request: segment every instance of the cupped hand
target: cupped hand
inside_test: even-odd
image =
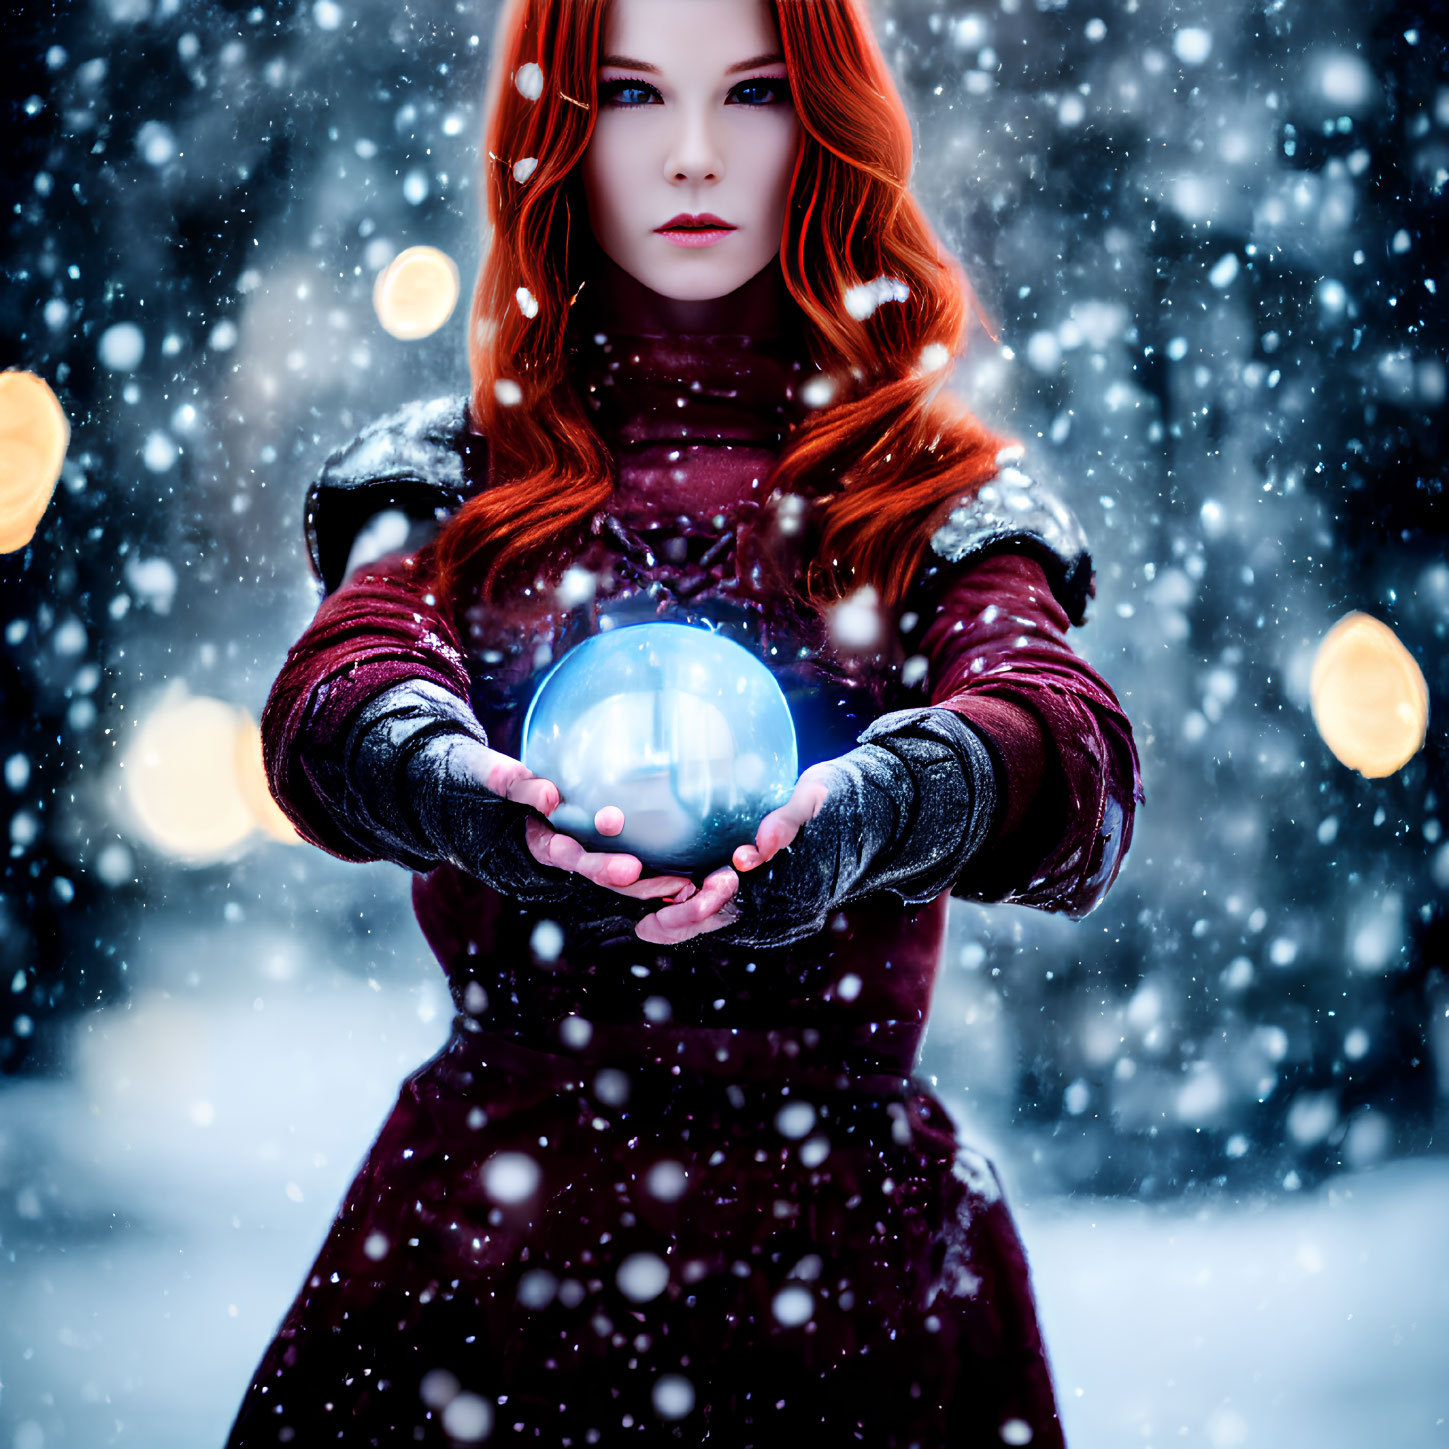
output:
[[[733,899],[739,887],[739,876],[730,866],[724,866],[709,874],[693,894],[678,896],[661,909],[646,916],[636,924],[635,933],[644,941],[660,945],[678,944],[696,935],[721,929],[738,919],[738,907]]]
[[[532,816],[525,825],[525,839],[534,858],[542,864],[583,876],[593,883],[639,900],[675,896],[682,890],[692,895],[694,887],[684,876],[668,875],[641,879],[643,864],[636,856],[620,852],[588,852],[581,843]],[[549,816],[558,806],[562,797],[555,783],[534,774],[520,760],[482,745],[469,761],[475,775],[489,792]],[[597,811],[594,827],[603,835],[618,835],[625,825],[622,809],[610,806]]]
[[[597,885],[635,899],[675,898],[683,900],[695,894],[695,887],[687,878],[676,875],[642,877],[643,865],[639,858],[625,852],[590,852],[577,840],[560,832],[536,817],[530,817],[525,826],[525,839],[531,853],[541,864],[580,875]],[[624,825],[624,813],[616,807],[604,807],[595,814],[594,827],[601,835],[612,836],[620,833]],[[547,787],[553,794],[553,804],[542,813],[549,813],[558,803],[558,790],[547,780],[535,779],[533,783]]]
[[[821,762],[807,768],[801,775],[789,799],[785,804],[765,816],[757,830],[754,844],[743,844],[736,848],[732,857],[734,866],[741,871],[749,871],[769,861],[775,854],[791,845],[801,828],[820,813],[828,797],[832,771],[828,762]]]
[[[828,762],[821,762],[803,771],[787,803],[766,815],[757,830],[754,844],[743,844],[734,850],[731,864],[712,872],[693,896],[681,897],[636,924],[636,935],[654,944],[677,944],[694,936],[723,929],[739,919],[740,874],[761,866],[792,843],[803,826],[820,813],[829,795],[831,772]]]

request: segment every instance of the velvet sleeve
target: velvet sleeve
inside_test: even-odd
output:
[[[952,893],[965,899],[1012,902],[1082,917],[1098,903],[1114,879],[1130,844],[1135,806],[1143,800],[1139,761],[1129,722],[1111,688],[1066,643],[1069,622],[1038,561],[1022,553],[1001,550],[963,568],[942,588],[920,644],[931,704],[956,712],[982,735],[995,759],[1002,796],[992,834],[952,887]]]
[[[263,754],[272,794],[303,838],[332,854],[351,861],[380,859],[374,843],[348,831],[344,813],[329,807],[322,785],[318,759],[344,748],[350,723],[364,704],[395,683],[427,681],[468,703],[469,677],[455,628],[429,590],[431,549],[408,555],[392,555],[364,568],[324,600],[310,625],[288,654],[261,716]]]

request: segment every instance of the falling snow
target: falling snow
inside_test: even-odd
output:
[[[1442,1172],[1429,1160],[1449,1095],[1444,747],[1449,580],[1444,561],[1445,334],[1438,216],[1449,181],[1449,103],[1442,33],[1395,22],[1392,6],[1070,6],[1026,0],[961,10],[898,0],[873,9],[917,128],[914,186],[977,289],[984,321],[950,383],[1083,517],[1097,565],[1091,625],[1073,639],[1121,693],[1143,750],[1148,799],[1123,879],[1085,923],[955,902],[921,1072],[1036,1205],[1023,1219],[1073,1442],[1287,1443],[1428,1445],[1447,1408],[1433,1377],[1443,1335]],[[377,330],[370,295],[377,272],[409,245],[441,246],[470,275],[480,255],[477,141],[492,15],[317,0],[288,14],[112,0],[7,35],[16,64],[6,359],[51,381],[74,430],[64,474],[34,546],[0,561],[7,667],[0,783],[7,874],[0,898],[0,1287],[7,1394],[0,1432],[23,1449],[61,1442],[213,1443],[400,1080],[440,1044],[452,1006],[417,938],[400,875],[252,838],[224,860],[194,869],[155,851],[123,807],[128,744],[171,682],[258,715],[285,653],[316,606],[300,543],[304,491],[329,451],[402,401],[465,390],[466,306],[431,339],[405,344]],[[1391,778],[1371,782],[1336,764],[1313,727],[1309,686],[1315,643],[1349,607],[1388,621],[1429,677],[1431,747]],[[762,1145],[827,1176],[849,1134],[798,1094],[762,1118]],[[421,1378],[423,1400],[459,1444],[496,1439],[507,1409],[439,1365]],[[531,1212],[549,1149],[527,1138],[472,1173],[472,1189],[504,1220]],[[687,1289],[686,1269],[638,1252],[604,1286],[609,1312]],[[701,1182],[655,1149],[630,1185],[650,1211],[689,1211]],[[580,1280],[533,1265],[517,1281],[518,1302],[538,1314],[599,1309]],[[888,330],[914,299],[885,274],[849,284],[841,303],[861,328]],[[886,644],[880,600],[862,593],[834,612],[836,645],[868,653]],[[695,1378],[652,1364],[639,1401],[668,1424],[695,1412]],[[780,1333],[802,1333],[826,1300],[804,1276],[764,1300]],[[579,1095],[604,1124],[630,1109],[629,1073],[580,1069]],[[179,1367],[165,1391],[134,1368],[133,1344],[159,1343]],[[564,936],[550,921],[533,931],[531,969],[550,971]],[[874,987],[852,972],[823,991],[823,1007],[847,1007]],[[356,1244],[364,1262],[384,1265],[409,1247],[379,1231]],[[578,1014],[561,1024],[559,1050],[580,1052],[600,1027]],[[562,608],[587,604],[599,581],[577,569],[558,588]],[[409,519],[380,513],[367,547],[401,547]],[[530,62],[511,78],[524,102],[544,96],[544,70]],[[850,381],[820,374],[800,387],[817,410]],[[537,186],[543,155],[505,159],[515,184]],[[650,1020],[670,1019],[660,978],[639,994]],[[522,404],[520,381],[497,379],[498,406]],[[461,1005],[480,1018],[491,999],[475,981]],[[537,326],[538,298],[520,287],[516,314]],[[1029,1444],[1030,1425],[1005,1421],[1000,1441]]]

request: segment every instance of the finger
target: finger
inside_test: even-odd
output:
[[[614,806],[607,806],[597,811],[594,818],[594,827],[601,835],[610,836],[615,836],[623,831],[625,818],[622,810]]]
[[[648,929],[637,932],[645,938],[660,942],[676,941],[686,938],[716,918],[724,902],[707,895],[702,890],[685,902],[673,904],[667,904],[637,924]]]
[[[643,878],[626,887],[613,887],[618,893],[637,899],[647,899],[664,898],[670,901],[681,898],[681,892],[693,893],[694,889],[691,883],[676,876],[664,876]]]
[[[635,883],[642,873],[642,863],[637,857],[624,853],[590,852],[576,839],[555,831],[547,844],[549,862],[558,868],[578,873],[597,884],[612,888],[621,888]]]
[[[545,815],[551,814],[560,801],[560,792],[554,783],[542,777],[537,777],[519,761],[497,751],[485,750],[483,758],[483,784],[493,793],[511,801],[533,807]]]
[[[634,857],[623,855],[591,855],[580,842],[556,830],[536,818],[530,818],[525,824],[525,839],[531,852],[540,863],[561,870],[588,874],[591,868],[595,874],[608,874],[620,884],[624,884],[637,875],[642,866]],[[604,866],[613,866],[612,872],[603,871]]]
[[[723,867],[707,877],[697,892],[687,900],[666,906],[642,920],[636,927],[636,933],[643,939],[658,944],[676,943],[700,932],[720,929],[738,917],[737,908],[722,912],[738,891],[739,877],[730,867]]]
[[[791,844],[799,828],[785,813],[789,806],[785,806],[766,815],[757,829],[755,844],[746,843],[738,846],[732,854],[732,862],[738,870],[748,871],[765,863],[777,853]]]
[[[674,909],[684,910],[692,914],[687,919],[702,919],[712,914],[737,894],[739,887],[739,876],[732,868],[725,866],[717,869],[706,876],[695,895]]]
[[[793,843],[803,825],[815,817],[823,806],[828,793],[828,786],[824,780],[812,777],[807,773],[799,781],[786,804],[765,816],[758,829],[749,869],[762,864]]]
[[[731,902],[698,924],[670,928],[662,927],[657,924],[657,913],[646,917],[636,925],[636,935],[648,943],[659,945],[676,945],[695,936],[723,929],[738,919],[739,911]]]
[[[551,781],[537,777],[513,781],[506,793],[506,799],[530,806],[546,816],[551,815],[560,802],[560,791]]]
[[[766,816],[757,831],[755,847],[756,865],[764,864],[793,843],[808,815],[803,819],[793,814],[788,814],[783,808]]]
[[[531,818],[525,826],[525,839],[531,853],[541,864],[580,874],[597,885],[637,899],[649,899],[672,896],[690,884],[684,876],[668,875],[640,878],[642,863],[633,855],[586,851],[580,842],[553,829],[542,821]]]

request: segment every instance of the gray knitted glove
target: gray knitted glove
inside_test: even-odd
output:
[[[888,890],[907,906],[923,905],[951,886],[990,832],[998,797],[996,766],[981,736],[954,711],[926,706],[884,715],[859,736],[859,748],[829,762],[835,773],[822,812],[803,826],[792,845],[755,870],[741,873],[737,896],[738,920],[710,936],[730,944],[765,947],[785,945],[820,931],[835,909],[875,893]]]

